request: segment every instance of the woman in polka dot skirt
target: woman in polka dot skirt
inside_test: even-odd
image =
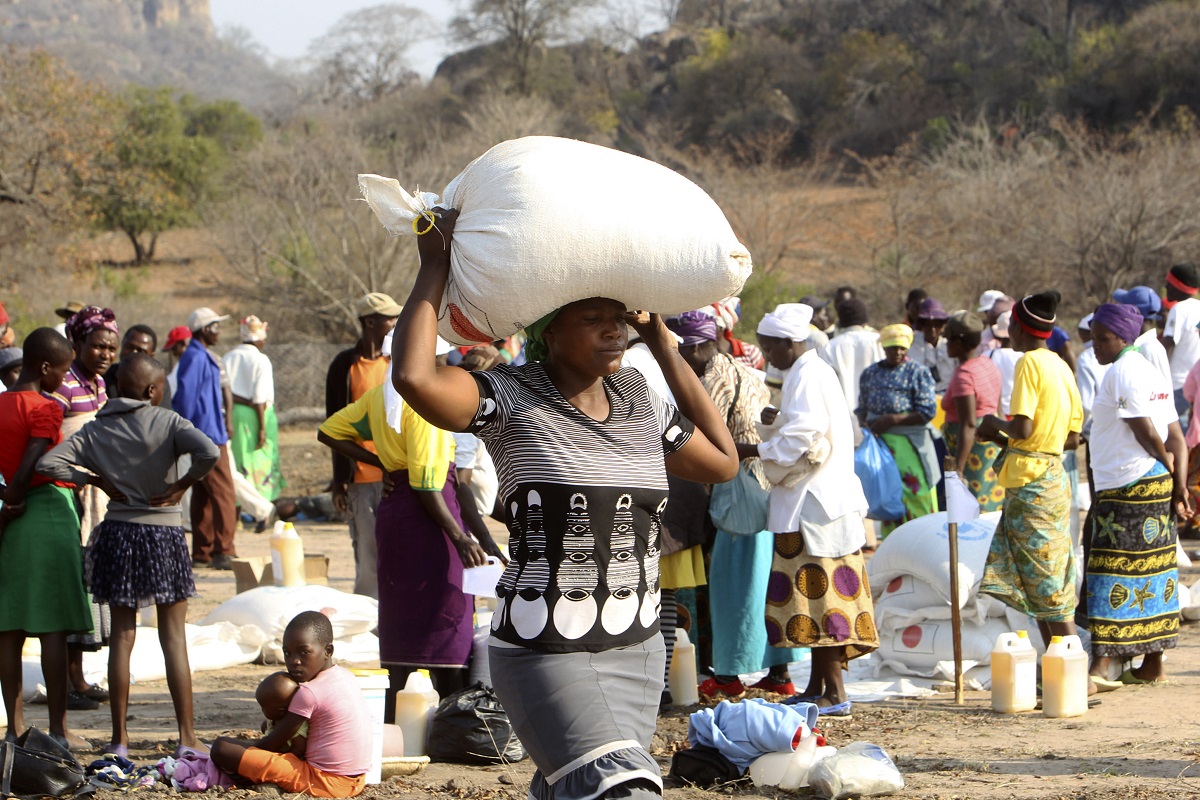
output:
[[[775,533],[775,550],[768,584],[766,618],[768,641],[776,647],[811,647],[812,653],[810,677],[805,691],[784,702],[814,702],[822,715],[845,717],[852,713],[841,675],[850,660],[874,650],[879,642],[861,548],[866,543],[863,519],[868,504],[853,469],[854,436],[850,411],[832,368],[806,347],[812,308],[797,304],[782,304],[764,318],[758,329],[758,341],[769,363],[785,373],[778,419],[768,407],[763,422],[774,424],[775,434],[759,445],[738,444],[738,455],[743,458],[759,456],[772,483],[768,528]]]

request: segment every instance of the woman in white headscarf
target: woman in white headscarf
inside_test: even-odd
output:
[[[873,618],[873,606],[861,551],[866,539],[863,519],[868,504],[853,467],[854,439],[851,415],[834,370],[816,352],[805,349],[813,309],[803,304],[780,304],[758,326],[758,341],[768,362],[784,373],[780,411],[764,410],[763,421],[776,428],[775,434],[759,445],[738,444],[740,458],[760,457],[772,483],[768,527],[775,535],[775,553],[768,585],[766,614],[769,642],[778,647],[812,647],[812,666],[807,689],[790,702],[815,702],[821,714],[848,717],[851,708],[841,674],[848,661],[876,649],[878,638]]]

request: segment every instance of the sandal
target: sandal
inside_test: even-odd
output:
[[[128,746],[112,742],[108,742],[100,751],[100,757],[109,756],[115,756],[129,760]]]
[[[1087,676],[1096,687],[1096,693],[1099,694],[1103,692],[1114,692],[1126,684],[1119,681],[1111,681],[1106,678],[1102,678],[1096,675]]]
[[[841,703],[824,707],[818,706],[818,716],[829,717],[848,720],[852,718],[852,703],[849,699]]]
[[[1163,685],[1167,683],[1167,679],[1163,678],[1155,679],[1151,680],[1143,679],[1134,674],[1133,668],[1129,668],[1124,671],[1117,680],[1122,684],[1135,685]]]

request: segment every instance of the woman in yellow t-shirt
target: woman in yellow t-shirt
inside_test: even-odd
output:
[[[380,656],[381,664],[389,670],[390,694],[403,688],[411,671],[427,668],[441,697],[461,689],[473,641],[473,598],[462,593],[462,569],[484,564],[487,553],[500,554],[492,540],[478,545],[466,532],[457,498],[453,435],[430,424],[395,396],[393,404],[385,401],[385,386],[377,386],[326,420],[320,428],[317,440],[339,453],[384,471],[384,497],[376,511]],[[374,442],[374,453],[363,446],[363,442]],[[384,706],[390,713],[394,703]]]
[[[1075,634],[1076,570],[1069,525],[1071,496],[1070,485],[1061,461],[1063,450],[1077,448],[1083,410],[1074,377],[1066,363],[1046,346],[1054,326],[1060,294],[1051,291],[1025,297],[1013,307],[1011,342],[1015,350],[1025,353],[1016,366],[1009,421],[990,414],[979,425],[976,439],[1003,443],[1005,448],[996,462],[1000,485],[1006,490],[1002,514],[989,552],[980,591],[994,596],[1008,605],[1037,619],[1043,639],[1048,643],[1051,636]]]

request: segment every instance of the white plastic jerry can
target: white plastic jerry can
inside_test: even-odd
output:
[[[1037,654],[1025,630],[1003,633],[998,637],[990,658],[991,672],[991,696],[993,710],[1003,713],[1014,713],[1034,710],[1036,706],[1036,684]]]
[[[1088,706],[1088,658],[1077,635],[1053,636],[1042,660],[1043,712],[1046,717],[1071,717],[1085,714]]]

